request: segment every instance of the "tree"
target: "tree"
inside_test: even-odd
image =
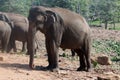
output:
[[[78,11],[77,9],[78,12],[79,10],[78,14],[79,13],[85,17],[87,19],[88,19],[90,12],[89,14],[90,10],[89,12],[89,8],[91,1],[92,0],[77,0],[77,4],[76,2],[77,6]]]
[[[31,1],[27,0],[0,0],[0,11],[7,12],[12,12],[21,14],[26,15],[28,14],[28,11],[30,7]]]
[[[118,2],[117,3],[119,2],[117,0],[92,0],[92,4],[91,2],[90,9],[90,18],[92,18],[94,20],[101,20],[99,21],[105,24],[105,29],[107,29],[109,21],[110,23],[111,21],[114,25],[115,27],[115,21],[116,17],[115,19],[116,15],[115,15],[117,11],[116,12],[116,8],[118,10],[115,6],[117,5],[114,3]],[[94,1],[94,4],[93,2]]]

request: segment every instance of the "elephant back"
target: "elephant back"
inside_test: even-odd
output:
[[[0,29],[3,29],[1,28],[2,26],[5,30],[5,26],[7,28],[10,28],[11,29],[8,23],[4,21],[0,20]]]
[[[27,18],[22,15],[13,13],[6,13],[9,17],[11,21],[15,23],[16,22],[25,22],[26,24],[26,20]]]
[[[0,27],[2,27],[9,26],[5,21],[0,20]]]

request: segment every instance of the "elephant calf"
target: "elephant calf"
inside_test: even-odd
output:
[[[0,20],[0,38],[1,42],[2,52],[7,51],[7,48],[9,41],[11,33],[11,28],[8,23]]]
[[[28,28],[28,22],[27,18],[19,14],[11,13],[0,12],[0,20],[7,22],[10,26],[11,24],[8,23],[12,22],[12,25],[11,30],[12,28],[10,40],[9,46],[10,45],[8,49],[8,51],[9,53],[12,48],[13,48],[15,53],[17,51],[15,42],[16,40],[21,41],[23,45],[22,47],[22,51],[23,53],[26,49],[27,36]]]
[[[28,33],[29,37],[28,46],[28,51],[30,55],[29,67],[34,68],[33,60],[34,50],[35,52],[34,45],[34,39],[36,31],[39,30],[45,35],[45,40],[46,48],[48,55],[48,60],[49,64],[47,67],[47,69],[51,70],[55,70],[59,68],[58,61],[58,53],[59,47],[63,48],[64,49],[70,49],[77,53],[79,57],[80,66],[79,67],[77,70],[80,71],[90,71],[91,69],[90,52],[90,45],[91,41],[90,32],[90,28],[85,19],[81,16],[80,15],[70,11],[66,9],[60,8],[48,8],[41,6],[33,6],[30,10],[28,18],[29,20],[29,29]]]

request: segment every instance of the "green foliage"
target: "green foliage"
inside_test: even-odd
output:
[[[119,22],[120,20],[119,21],[120,15],[120,2],[117,0],[91,0],[93,1],[90,6],[90,15],[89,15],[91,20],[99,19],[101,22],[105,24],[105,28],[109,27],[108,26],[108,22],[110,21],[114,23]]]
[[[64,53],[63,52],[62,57],[66,57],[68,56]]]
[[[105,53],[114,52],[118,54],[119,56],[120,54],[120,42],[117,42],[113,40],[95,40],[93,41],[93,45],[92,45],[94,49],[95,47],[96,52],[101,52]]]
[[[100,25],[100,21],[98,20],[94,21],[93,21],[89,24],[92,25]]]
[[[108,41],[107,43],[109,47],[110,47],[112,51],[118,54],[119,57],[120,55],[120,42],[118,42],[111,40],[112,41]]]
[[[96,61],[93,62],[93,67],[95,68],[98,64],[98,62]]]
[[[111,25],[113,24],[110,25],[109,30],[120,30],[120,23],[116,23],[115,26],[116,24],[115,28],[114,26]]]
[[[105,42],[105,41],[98,40],[94,40],[93,43],[93,45],[92,45],[96,52],[99,53],[99,52],[106,53],[110,52],[110,48],[108,46]]]
[[[30,8],[31,2],[30,0],[0,0],[0,11],[7,12],[12,12],[22,14],[27,16],[29,8]]]
[[[98,53],[104,53],[108,54],[112,53],[116,53],[116,55],[115,56],[111,56],[113,60],[119,59],[120,61],[120,42],[119,42],[112,40],[94,40],[92,46],[95,50],[97,54]]]
[[[69,58],[70,56],[68,54],[64,53],[60,56],[62,57]]]
[[[22,14],[26,16],[28,15],[29,9],[31,6],[32,5],[43,5],[49,7],[60,7],[68,9],[81,14],[82,15],[89,21],[94,23],[95,20],[100,21],[100,24],[98,25],[101,25],[101,23],[104,23],[107,29],[109,22],[111,22],[113,24],[120,22],[120,1],[118,0],[0,0],[0,11],[7,12],[12,12]]]
[[[110,59],[113,61],[120,61],[120,56],[115,56]]]

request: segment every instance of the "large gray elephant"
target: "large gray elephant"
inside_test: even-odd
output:
[[[13,23],[12,26],[13,24],[12,31],[10,39],[10,44],[9,42],[10,46],[8,49],[8,52],[13,48],[16,53],[17,48],[16,50],[16,46],[15,42],[16,40],[21,41],[23,45],[22,47],[22,51],[23,53],[26,49],[27,35],[29,23],[28,24],[28,19],[25,17],[19,14],[11,13],[0,12],[2,13],[0,14],[7,16],[7,18]],[[5,21],[9,23],[7,20]]]
[[[36,31],[39,30],[45,35],[45,42],[48,55],[48,60],[49,64],[47,67],[47,69],[52,70],[57,70],[59,69],[58,60],[58,51],[59,47],[60,47],[64,49],[71,49],[78,54],[79,57],[80,67],[76,70],[81,71],[90,71],[91,69],[90,52],[90,46],[91,41],[90,32],[90,28],[85,19],[81,16],[80,15],[70,11],[70,10],[65,9],[61,8],[48,8],[41,6],[34,6],[30,9],[28,18],[29,22],[28,45],[28,52],[30,55],[30,59],[29,64],[30,68],[34,69],[34,62],[33,58],[35,49],[34,48],[34,44],[35,40],[34,39]]]
[[[10,37],[11,33],[11,27],[7,22],[3,21],[0,20],[0,38],[2,50],[2,52],[6,51],[7,53],[7,49]]]

